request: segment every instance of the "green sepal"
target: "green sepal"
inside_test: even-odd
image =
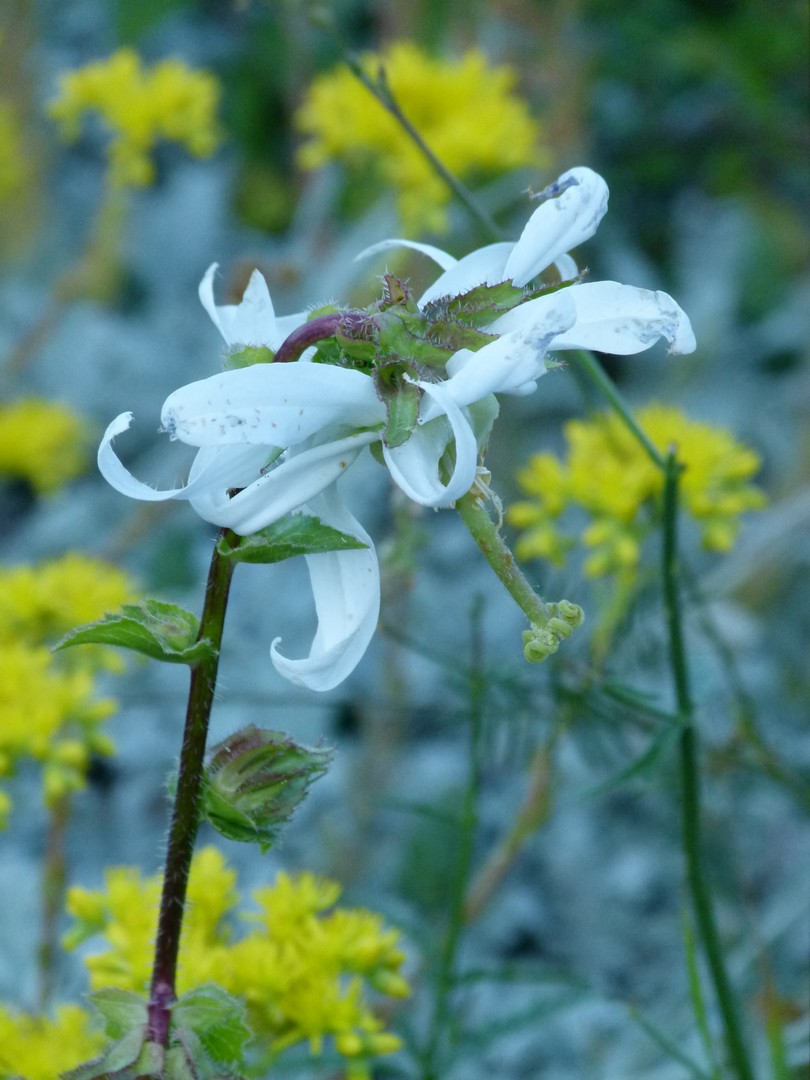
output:
[[[419,386],[407,378],[408,370],[406,365],[399,363],[390,363],[377,368],[374,373],[375,388],[386,409],[387,420],[383,435],[383,441],[387,447],[398,447],[409,439],[417,423],[420,394]]]
[[[237,561],[252,563],[276,563],[299,555],[320,554],[332,551],[343,551],[361,549],[368,546],[355,537],[328,526],[315,516],[300,514],[289,514],[260,531],[249,536],[240,538],[238,544],[231,544],[226,536],[218,541],[218,550],[222,556]]]
[[[224,370],[234,370],[244,368],[258,364],[267,364],[273,362],[275,354],[268,346],[261,345],[259,346],[245,346],[233,350],[226,355],[223,364]]]
[[[214,747],[205,770],[201,804],[204,817],[223,835],[232,840],[258,843],[264,852],[274,844],[293,812],[304,799],[312,782],[326,772],[332,753],[330,748],[299,746],[282,732],[268,731],[250,725]]]
[[[199,622],[195,615],[176,605],[148,598],[137,603],[123,605],[120,612],[109,613],[100,620],[68,632],[55,646],[56,650],[82,644],[102,644],[127,648],[164,662],[194,664],[215,655],[215,650],[207,639],[198,640]]]
[[[499,316],[519,305],[528,297],[526,290],[516,287],[509,280],[491,285],[482,284],[455,296],[438,298],[425,305],[424,314],[431,322],[456,321],[470,328],[480,328],[492,322]]]
[[[429,332],[430,340],[454,352],[463,348],[476,352],[485,345],[497,340],[499,335],[485,333],[481,330],[466,326],[461,321],[445,320],[435,321],[430,327]]]
[[[244,1056],[244,1047],[253,1035],[245,1022],[245,1005],[216,984],[208,983],[194,988],[179,998],[172,1008],[172,1039],[178,1039],[192,1056],[192,1063],[202,1065],[210,1062],[223,1066],[232,1066],[241,1062]],[[201,1058],[197,1046],[202,1048],[205,1057]],[[189,1035],[193,1038],[183,1038]]]
[[[379,355],[396,360],[410,361],[422,365],[444,369],[452,354],[452,349],[439,343],[432,342],[428,336],[430,325],[420,312],[411,312],[402,307],[396,307],[380,315],[378,321],[380,326],[379,341]]]

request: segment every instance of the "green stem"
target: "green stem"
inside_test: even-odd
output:
[[[699,742],[694,717],[683,632],[677,544],[677,528],[680,467],[674,452],[669,451],[665,463],[663,546],[662,574],[669,635],[669,657],[678,713],[682,726],[679,748],[679,767],[681,787],[682,840],[686,864],[687,881],[697,929],[706,957],[723,1023],[730,1063],[739,1080],[754,1080],[741,1030],[736,1004],[726,969],[723,950],[716,924],[711,893],[704,872],[701,848],[701,798],[698,754]]]
[[[456,979],[456,961],[465,921],[465,901],[473,863],[481,782],[480,748],[486,681],[480,633],[481,602],[476,600],[472,615],[473,633],[472,654],[469,672],[469,693],[470,709],[468,778],[459,819],[459,836],[456,868],[452,879],[449,923],[441,951],[433,1012],[427,1046],[423,1054],[423,1080],[441,1080],[444,1071],[439,1067],[439,1052],[442,1039],[451,1028],[450,1019],[453,989]]]
[[[40,1011],[44,1012],[51,998],[59,951],[59,920],[64,904],[66,877],[66,858],[65,849],[67,828],[70,816],[71,798],[67,793],[58,797],[50,807],[44,860],[42,886],[42,922],[41,937],[38,952],[38,1003]]]
[[[630,408],[616,386],[590,351],[584,350],[570,350],[569,353],[587,377],[600,391],[644,449],[655,465],[663,472],[666,468],[666,458],[654,445],[636,420]]]
[[[356,77],[392,115],[425,157],[439,177],[446,183],[456,197],[482,229],[494,241],[504,240],[504,234],[490,214],[481,206],[468,189],[436,156],[413,125],[404,114],[388,83],[384,69],[380,67],[376,80],[369,77],[355,58],[347,53],[346,62]]]
[[[200,817],[199,802],[208,729],[216,682],[226,609],[235,562],[219,553],[219,539],[226,539],[234,547],[240,539],[228,530],[223,530],[215,544],[210,566],[198,639],[207,639],[213,646],[213,654],[192,667],[189,695],[177,783],[168,842],[155,951],[149,1007],[149,1041],[168,1047],[171,1005],[176,1001],[176,978],[179,947],[189,874]]]
[[[545,625],[556,613],[535,592],[517,563],[513,554],[503,539],[478,493],[473,489],[455,502],[455,507],[483,554],[504,586],[533,625]]]

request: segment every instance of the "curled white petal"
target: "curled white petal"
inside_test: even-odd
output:
[[[585,167],[576,167],[561,175],[553,187],[561,189],[560,194],[541,203],[531,216],[505,265],[504,278],[513,281],[516,286],[525,285],[561,256],[591,237],[595,232],[607,209],[608,187],[600,175]]]
[[[114,438],[128,429],[132,419],[132,413],[128,412],[119,415],[107,428],[100,444],[97,457],[99,470],[110,485],[128,497],[148,501],[163,501],[171,499],[188,499],[197,494],[218,486],[239,486],[249,476],[255,475],[267,460],[269,451],[267,446],[241,445],[221,448],[221,452],[205,460],[192,474],[188,483],[175,488],[159,490],[136,479],[122,463],[112,448]]]
[[[573,325],[577,313],[570,295],[572,287],[522,304],[500,317],[487,329],[500,335],[497,339],[476,352],[460,349],[448,362],[447,369],[450,379],[445,385],[458,405],[470,405],[492,393],[525,394],[533,391],[537,380],[546,370],[544,359],[551,344],[560,333]]]
[[[443,270],[447,270],[456,264],[457,260],[447,252],[432,245],[398,238],[391,238],[376,243],[366,248],[354,257],[355,262],[387,251],[402,248],[415,250],[433,259]]]
[[[422,505],[436,507],[451,505],[469,490],[474,480],[478,453],[477,441],[471,423],[449,391],[448,384],[432,384],[420,382],[420,386],[432,403],[432,411],[442,414],[433,419],[418,424],[408,440],[399,447],[389,448],[383,444],[383,455],[393,479],[409,498]],[[450,442],[454,443],[455,457],[452,472],[446,483],[441,480],[440,464]]]
[[[334,486],[300,509],[318,517],[326,524],[354,536],[368,546],[363,549],[306,556],[318,620],[318,628],[308,656],[300,659],[289,659],[280,653],[278,647],[281,638],[276,638],[271,645],[271,657],[276,670],[292,683],[317,691],[326,691],[340,684],[354,669],[364,654],[376,628],[380,603],[380,582],[378,561],[371,538],[344,506]]]
[[[319,495],[336,482],[354,461],[363,448],[379,438],[378,432],[364,432],[346,437],[317,443],[290,453],[281,463],[258,475],[235,494],[230,493],[237,484],[208,485],[190,498],[191,505],[201,518],[223,527],[229,527],[241,535],[249,535],[269,525]],[[221,454],[223,449],[206,447],[199,452],[195,464],[204,456]]]
[[[565,291],[575,302],[577,314],[576,322],[553,342],[552,349],[585,348],[616,355],[635,354],[648,348],[662,337],[668,342],[672,353],[692,353],[697,346],[689,318],[672,297],[665,292],[647,290],[610,281],[574,285]]]
[[[301,442],[323,428],[342,423],[348,428],[372,425],[384,419],[384,409],[377,398],[372,380],[358,371],[304,362],[285,364],[260,364],[225,372],[185,386],[171,394],[164,404],[161,416],[163,427],[172,437],[195,446],[251,443],[286,447]]]

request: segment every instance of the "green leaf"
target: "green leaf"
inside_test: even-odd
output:
[[[61,1075],[61,1080],[109,1080],[114,1074],[124,1080],[141,1074],[137,1071],[132,1071],[130,1067],[140,1060],[141,1054],[145,1046],[146,1026],[141,1025],[128,1031],[125,1035],[106,1050],[102,1056]]]
[[[106,614],[101,620],[68,632],[54,648],[59,649],[81,644],[104,644],[127,648],[164,662],[193,664],[214,655],[213,647],[207,639],[197,641],[199,622],[195,615],[176,605],[148,598],[137,603],[123,605],[120,612]]]
[[[647,748],[637,759],[605,781],[589,789],[586,793],[587,797],[596,797],[622,786],[628,781],[653,772],[661,760],[677,742],[683,732],[683,726],[679,723],[672,723],[659,731],[653,738]]]
[[[177,1000],[172,1010],[172,1033],[177,1038],[185,1028],[196,1036],[210,1060],[219,1065],[229,1066],[242,1062],[244,1046],[251,1037],[251,1033],[244,1020],[245,1014],[245,1004],[214,984],[204,984],[190,991]]]
[[[262,530],[247,537],[242,537],[236,545],[230,544],[226,537],[220,540],[218,546],[220,554],[236,561],[251,563],[274,563],[301,555],[360,549],[368,546],[356,538],[326,525],[318,517],[301,514],[290,514]]]
[[[112,1039],[119,1038],[132,1029],[145,1024],[148,1018],[147,1002],[143,998],[132,992],[117,988],[107,988],[88,994],[87,998],[104,1019],[105,1033]]]

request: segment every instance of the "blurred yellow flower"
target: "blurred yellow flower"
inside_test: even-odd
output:
[[[398,931],[385,927],[380,916],[364,910],[335,908],[341,889],[336,883],[307,873],[291,876],[280,873],[274,885],[255,891],[259,913],[240,913],[248,932],[238,933],[232,920],[239,903],[235,875],[216,848],[203,848],[194,856],[189,885],[189,901],[181,945],[178,987],[180,994],[211,980],[246,1002],[256,1038],[266,1056],[272,1057],[293,1044],[307,1040],[313,1053],[320,1053],[324,1039],[331,1037],[341,1055],[358,1059],[394,1052],[400,1044],[370,1008],[368,988],[390,996],[406,996],[410,990],[400,971],[405,956],[397,947]],[[67,907],[76,922],[64,941],[68,949],[99,933],[110,946],[105,952],[85,958],[93,989],[108,985],[142,993],[148,981],[160,890],[160,877],[145,879],[133,868],[108,869],[103,890],[69,889]]]
[[[27,398],[0,407],[0,476],[23,479],[39,494],[48,494],[57,490],[86,470],[87,462],[85,426],[81,418],[65,405],[36,398]]]
[[[527,105],[515,94],[516,74],[507,66],[492,67],[481,50],[469,50],[459,61],[431,57],[418,46],[402,40],[380,53],[368,53],[359,62],[370,78],[375,80],[381,67],[395,99],[405,115],[440,161],[455,175],[467,181],[500,174],[523,165],[541,166],[544,162],[538,151],[539,127],[531,117]],[[358,174],[370,170],[396,191],[401,219],[407,232],[445,230],[450,192],[400,125],[350,70],[342,66],[315,79],[295,117],[296,125],[308,138],[299,151],[298,160],[305,169],[317,169],[331,161],[342,161]]]
[[[60,125],[65,139],[76,140],[84,114],[93,111],[99,114],[114,136],[108,146],[111,184],[117,188],[147,186],[153,181],[155,173],[151,152],[159,139],[181,143],[193,156],[206,157],[212,154],[221,139],[215,116],[221,90],[218,80],[207,71],[194,71],[177,59],[167,59],[148,69],[142,67],[140,57],[132,49],[122,48],[105,60],[96,62],[62,76],[58,96],[49,104],[49,113]]]
[[[115,700],[97,697],[94,678],[98,669],[121,670],[120,659],[109,650],[94,646],[55,655],[49,647],[72,626],[93,621],[133,597],[133,584],[122,569],[100,560],[69,552],[63,557],[39,564],[0,568],[0,777],[12,774],[19,759],[29,757],[41,764],[45,805],[51,806],[68,793],[84,788],[92,755],[110,756],[115,747],[98,726],[116,711]]]
[[[53,1018],[19,1013],[0,1006],[0,1080],[54,1080],[54,1077],[96,1056],[104,1044],[103,1034],[93,1027],[89,1014],[77,1005],[64,1005],[57,1008]]]
[[[535,455],[518,475],[518,484],[531,498],[512,505],[506,519],[522,532],[515,548],[519,559],[543,558],[560,565],[573,543],[558,521],[564,509],[575,505],[585,510],[591,519],[582,533],[582,542],[592,551],[585,564],[586,574],[595,577],[616,573],[631,578],[639,561],[644,537],[659,518],[664,478],[616,413],[606,413],[589,420],[572,420],[564,428],[568,456],[562,461],[550,454]],[[737,536],[740,514],[765,506],[765,493],[749,482],[761,466],[757,453],[736,441],[729,431],[690,419],[675,408],[654,404],[638,411],[638,421],[656,447],[663,452],[674,444],[685,467],[681,483],[683,509],[699,524],[704,547],[716,551],[729,551]]]
[[[63,556],[36,564],[26,564],[0,568],[0,641],[10,638],[53,643],[70,629],[94,621],[133,598],[134,585],[129,575],[119,567],[104,560],[69,551]]]

